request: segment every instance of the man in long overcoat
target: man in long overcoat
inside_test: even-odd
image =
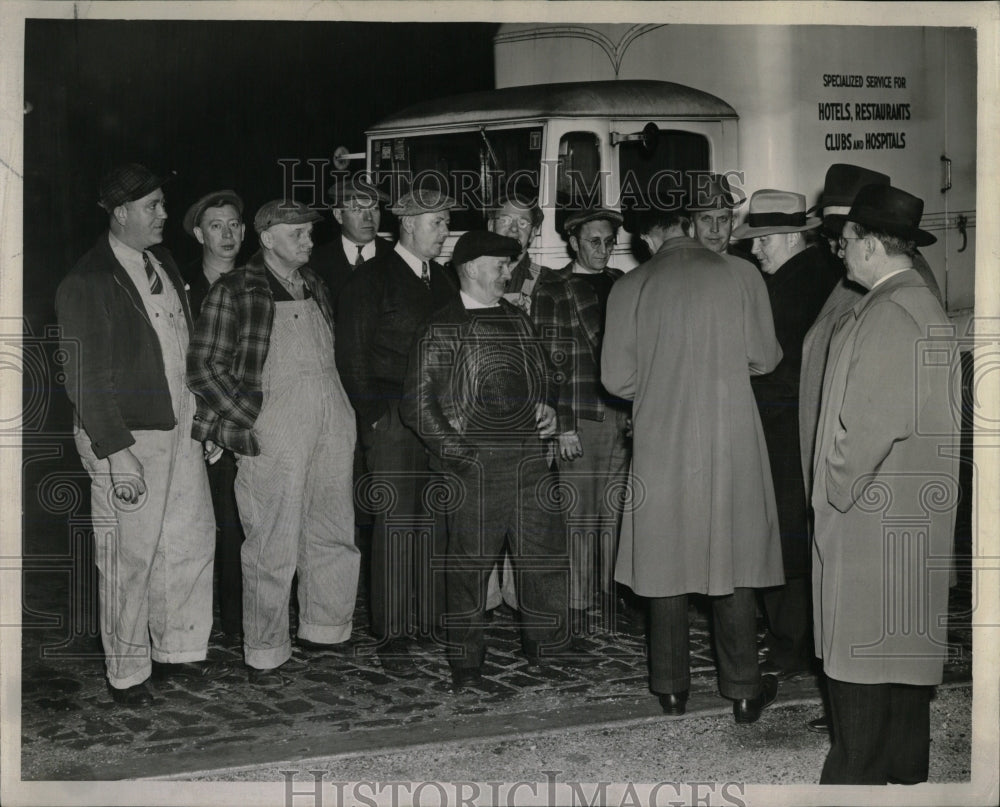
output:
[[[650,599],[651,685],[668,715],[684,712],[690,680],[687,593],[712,595],[721,694],[733,700],[737,722],[752,722],[777,694],[777,677],[761,674],[757,660],[754,589],[783,583],[776,507],[765,443],[750,384],[750,374],[771,372],[781,359],[764,284],[754,266],[738,258],[715,254],[684,234],[688,218],[676,211],[649,215],[640,228],[653,258],[617,281],[610,294],[602,362],[602,381],[610,393],[633,400],[634,450],[631,472],[632,500],[624,515],[615,579]]]
[[[955,355],[946,314],[913,265],[914,247],[935,242],[934,236],[920,229],[923,201],[889,185],[869,185],[860,190],[844,224],[840,242],[849,278],[870,290],[841,320],[830,344],[814,458],[812,502],[815,514],[813,574],[816,653],[822,658],[827,679],[834,740],[820,779],[821,784],[910,784],[925,781],[928,775],[930,695],[933,686],[941,682],[945,657],[949,570],[957,499],[957,405],[950,386]]]

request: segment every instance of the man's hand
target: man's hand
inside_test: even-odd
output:
[[[223,448],[219,446],[209,439],[204,441],[204,459],[208,465],[213,465],[221,456],[223,452]]]
[[[114,492],[116,497],[128,503],[135,504],[146,491],[143,466],[128,447],[108,456]]]
[[[557,426],[556,421],[556,413],[553,407],[543,403],[536,404],[535,417],[536,415],[536,426],[538,433],[540,439],[546,439],[555,435]]]
[[[575,432],[567,432],[559,435],[559,457],[565,461],[572,461],[579,457],[583,457],[583,449],[578,434]]]

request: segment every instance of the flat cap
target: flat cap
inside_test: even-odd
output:
[[[365,176],[357,176],[344,179],[333,184],[327,191],[327,198],[331,207],[342,207],[353,199],[362,199],[384,203],[389,201],[389,197],[369,182]]]
[[[254,220],[254,227],[258,235],[275,224],[300,224],[318,221],[322,219],[322,215],[300,202],[278,198],[265,203],[257,211]]]
[[[452,262],[456,267],[463,265],[483,256],[503,257],[514,258],[521,254],[521,244],[515,239],[487,231],[476,230],[464,233],[457,241],[452,256]]]
[[[456,200],[436,190],[416,189],[404,195],[390,208],[390,212],[398,216],[414,216],[426,213],[436,212],[453,209],[457,206]]]
[[[589,222],[599,220],[607,220],[617,227],[623,225],[623,216],[618,212],[610,209],[602,208],[590,208],[590,209],[579,211],[570,215],[566,220],[564,226],[566,232],[570,232],[583,225]]]
[[[172,178],[173,174],[160,178],[143,165],[136,163],[129,163],[113,168],[102,177],[99,188],[99,204],[109,213],[122,204],[140,199],[159,188]]]
[[[183,219],[183,228],[189,235],[194,236],[194,227],[199,225],[201,217],[208,208],[215,207],[221,207],[225,205],[231,205],[236,208],[242,218],[244,204],[240,196],[234,191],[230,189],[224,189],[207,194],[192,204],[187,210]]]

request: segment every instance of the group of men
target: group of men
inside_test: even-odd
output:
[[[921,373],[915,346],[946,321],[931,274],[914,249],[934,238],[919,228],[922,203],[873,171],[843,164],[829,168],[818,218],[807,214],[804,195],[769,189],[753,194],[745,222],[734,228],[739,200],[723,176],[711,175],[681,209],[642,211],[635,229],[652,257],[627,275],[608,266],[624,218],[609,208],[573,212],[564,226],[573,261],[558,271],[534,263],[528,251],[545,219],[536,201],[514,194],[498,200],[485,229],[460,236],[448,266],[439,263],[456,200],[416,188],[389,207],[399,223],[396,245],[378,236],[385,195],[362,180],[337,183],[330,197],[340,237],[313,251],[314,210],[286,199],[267,202],[253,216],[260,248],[243,267],[236,265],[245,234],[243,201],[232,189],[209,193],[188,208],[183,229],[203,246],[188,286],[162,242],[165,180],[135,163],[107,173],[99,190],[110,228],[61,283],[56,305],[65,338],[78,341],[80,360],[67,368],[67,388],[77,413],[76,444],[90,475],[108,684],[116,704],[150,705],[149,675],[203,677],[212,620],[213,555],[219,575],[219,610],[224,633],[242,644],[250,682],[268,688],[286,683],[292,649],[287,604],[297,578],[297,646],[304,650],[349,648],[363,547],[372,630],[382,667],[405,672],[415,636],[444,642],[456,688],[477,684],[485,660],[485,612],[502,599],[518,611],[527,664],[578,651],[596,616],[616,608],[616,582],[649,601],[650,683],[666,714],[684,714],[689,689],[688,594],[710,596],[720,684],[738,722],[753,722],[776,697],[779,678],[809,670],[818,655],[829,683],[833,743],[822,781],[865,783],[926,780],[929,690],[941,677],[945,645],[936,617],[946,613],[947,578],[901,587],[894,574],[925,580],[927,557],[950,555],[953,507],[931,507],[921,554],[885,526],[877,489],[917,498],[952,471],[937,444],[954,430],[948,393]],[[767,660],[757,663],[756,589],[767,621]],[[902,607],[925,616],[917,633],[884,623]],[[731,239],[751,239],[760,267],[732,254]],[[830,249],[812,236],[823,226]]]

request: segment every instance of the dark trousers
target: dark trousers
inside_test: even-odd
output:
[[[926,781],[928,777],[930,733],[929,720],[931,687],[897,684],[862,684],[843,682],[827,677],[832,731],[832,744],[823,767],[819,784],[856,784],[861,785],[914,784]]]
[[[241,548],[245,537],[238,511],[234,489],[237,468],[235,457],[231,451],[225,449],[218,460],[207,468],[216,525],[216,546],[215,567],[218,578],[217,594],[222,630],[226,633],[235,635],[242,633],[242,581]]]
[[[551,496],[555,479],[534,442],[529,446],[481,450],[478,463],[468,463],[456,474],[465,491],[460,503],[449,515],[447,574],[447,627],[450,663],[455,667],[479,667],[485,655],[483,620],[489,574],[506,544],[514,570],[521,617],[522,645],[526,654],[541,657],[558,653],[567,642],[569,570],[566,534],[558,502]]]
[[[720,693],[731,700],[755,697],[760,689],[760,675],[756,643],[756,608],[753,588],[736,588],[733,594],[711,598]],[[650,646],[651,690],[657,693],[676,693],[690,688],[690,659],[688,599],[686,595],[650,598]]]
[[[424,501],[425,490],[430,483],[441,480],[429,467],[427,454],[417,435],[400,421],[397,405],[393,404],[388,414],[380,420],[376,429],[365,432],[365,457],[368,473],[359,491],[367,509],[375,513],[371,541],[369,593],[371,629],[380,641],[420,634],[430,635],[443,642],[439,622],[445,608],[443,567],[446,544],[444,512],[433,512]]]
[[[768,625],[765,640],[769,658],[785,671],[796,672],[810,669],[814,655],[811,606],[811,578],[806,576],[787,577],[785,585],[762,590],[762,598]]]

